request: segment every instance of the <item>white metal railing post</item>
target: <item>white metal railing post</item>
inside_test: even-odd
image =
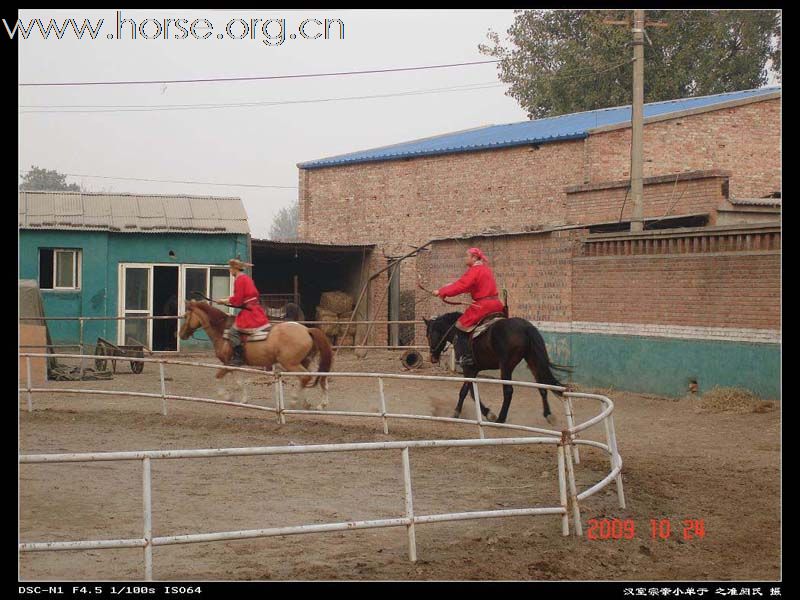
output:
[[[417,561],[413,504],[412,488],[410,468],[409,451],[408,447],[402,448],[402,459],[405,495],[405,510],[406,518],[410,520],[407,526],[407,530],[409,549],[409,559],[412,563]]]
[[[606,420],[609,434],[609,447],[611,451],[613,460],[612,464],[615,468],[621,465],[621,458],[618,451],[616,439],[613,415],[609,414]],[[616,483],[619,505],[621,509],[626,508],[621,470],[615,479]]]
[[[564,399],[564,405],[568,429],[571,430],[574,428],[574,410],[571,396],[565,394]],[[577,446],[573,447],[575,464],[579,464],[580,462],[579,450],[578,450]]]
[[[572,505],[574,526],[574,531],[576,536],[582,536],[582,528],[580,512],[577,495],[577,488],[575,478],[572,451],[573,447],[571,434],[565,433],[562,437],[562,441],[566,456],[565,457],[566,468],[569,486],[569,498]]]
[[[79,317],[79,341],[81,358],[80,369],[80,379],[83,380],[84,373],[85,367],[85,360],[83,356],[85,354],[84,349],[84,321],[83,317]]]
[[[159,373],[161,390],[162,400],[162,413],[165,417],[167,414],[167,407],[166,390],[164,370],[164,362],[160,360],[159,365]]]
[[[569,535],[569,528],[568,513],[569,509],[567,495],[567,489],[565,467],[564,446],[560,444],[557,447],[558,471],[559,495],[561,505],[564,509],[564,513],[562,516],[562,533],[565,537]]]
[[[378,379],[379,389],[379,406],[382,418],[384,434],[388,434],[388,420],[386,416],[386,407],[384,390],[383,379],[379,377]]]
[[[152,581],[153,576],[152,565],[152,508],[151,485],[151,471],[150,458],[145,457],[142,462],[143,466],[143,502],[144,524],[144,543],[145,580]]]
[[[285,410],[284,397],[284,391],[282,375],[279,371],[277,374],[277,386],[278,394],[277,399],[278,405],[277,409],[278,413],[278,420],[280,424],[285,424],[286,422],[284,411]]]
[[[476,421],[478,425],[480,438],[484,439],[485,437],[482,419],[482,414],[480,408],[480,398],[477,383],[473,381],[472,385],[476,414]]]
[[[27,404],[28,412],[32,412],[32,394],[31,390],[32,386],[31,361],[31,357],[26,355],[26,364],[27,396]]]

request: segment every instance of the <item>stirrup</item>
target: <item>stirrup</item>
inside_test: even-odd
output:
[[[230,366],[240,367],[245,365],[244,355],[244,351],[243,347],[239,346],[233,352],[232,356],[227,364]]]

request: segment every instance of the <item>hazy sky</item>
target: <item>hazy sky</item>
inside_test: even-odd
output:
[[[504,95],[505,85],[483,89],[382,98],[274,106],[125,112],[20,114],[20,171],[36,166],[74,174],[286,186],[297,186],[298,162],[494,123],[522,121],[527,116],[514,100]],[[105,39],[117,30],[115,10],[22,10],[20,20],[105,19],[100,38],[76,40],[74,34],[45,40],[37,33],[20,42],[19,82],[23,83],[239,77],[366,70],[487,60],[477,49],[490,28],[503,34],[514,19],[512,10],[315,10],[125,10],[122,16],[140,23],[145,19],[209,19],[215,30],[209,39],[132,39],[126,24],[126,39]],[[142,106],[290,101],[385,94],[479,84],[498,84],[495,64],[434,70],[303,79],[242,82],[59,87],[19,87],[20,111],[30,106]],[[275,212],[297,198],[297,190],[188,185],[69,177],[92,191],[240,196],[244,201],[253,237],[266,237]],[[339,19],[345,23],[344,40],[338,39],[338,28],[332,28],[333,39],[288,39],[282,44],[265,45],[260,30],[254,39],[216,39],[231,19],[286,19],[286,34],[295,32],[304,19]],[[323,29],[311,20],[305,30],[310,36]],[[275,40],[280,29],[276,20],[267,31]],[[158,29],[151,22],[144,33],[153,37]],[[241,23],[231,31],[239,36]]]

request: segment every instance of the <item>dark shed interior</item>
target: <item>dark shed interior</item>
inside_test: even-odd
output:
[[[266,302],[274,306],[280,306],[292,297],[296,290],[299,296],[299,303],[307,320],[314,320],[322,292],[337,290],[346,291],[356,300],[369,275],[367,271],[373,245],[331,245],[300,242],[286,242],[252,239],[253,280],[262,295],[267,295]]]

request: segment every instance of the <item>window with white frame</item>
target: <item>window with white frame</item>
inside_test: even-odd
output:
[[[185,268],[184,291],[186,300],[201,299],[194,292],[198,292],[213,299],[228,298],[232,293],[232,282],[228,267],[198,266],[186,266]],[[216,307],[230,313],[232,309],[221,306]]]
[[[39,289],[66,290],[80,290],[81,270],[81,249],[39,248]]]

